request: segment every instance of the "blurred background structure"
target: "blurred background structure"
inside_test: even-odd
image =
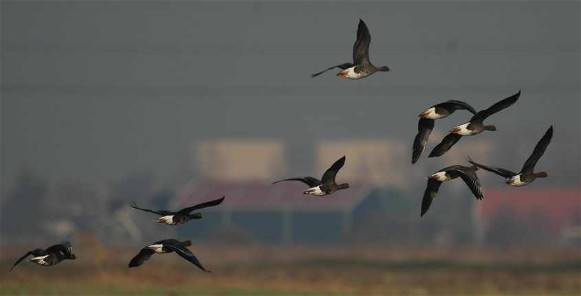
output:
[[[276,246],[292,245],[418,247],[443,249],[497,247],[579,248],[581,242],[580,5],[579,1],[383,2],[301,2],[61,1],[57,2],[1,1],[1,117],[0,246],[28,246],[89,235],[104,244],[136,247],[166,237],[192,238],[195,243]],[[466,155],[480,162],[518,170],[550,124],[556,128],[553,140],[537,167],[550,175],[524,188],[509,187],[496,175],[478,171],[486,196],[478,203],[459,179],[444,185],[425,218],[418,217],[427,176],[446,165],[466,163]],[[417,130],[417,114],[433,104],[450,99],[466,100],[479,111],[519,90],[523,92],[517,104],[491,118],[499,130],[463,139],[444,157],[427,159],[427,155],[451,127],[469,120],[470,114],[461,111],[437,123],[428,146],[416,166],[410,164],[412,142]],[[331,72],[314,79],[308,75],[336,63],[349,61],[359,17],[366,21],[372,36],[370,55],[374,63],[388,65],[393,70],[358,81],[340,80]],[[304,183],[270,183],[278,179],[303,175],[319,177],[331,163],[346,154],[347,160],[337,179],[352,184],[350,189],[322,199],[304,197]],[[226,195],[223,205],[203,211],[204,218],[174,228],[155,224],[153,215],[129,209],[131,200],[146,208],[175,209]],[[0,260],[3,265],[13,260],[12,252]]]

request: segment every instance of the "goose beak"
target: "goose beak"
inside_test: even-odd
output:
[[[345,71],[344,70],[339,72],[338,71],[337,76],[342,77],[346,77],[347,75]]]
[[[460,132],[461,129],[457,127],[453,128],[450,130],[450,133],[457,134],[459,132]]]

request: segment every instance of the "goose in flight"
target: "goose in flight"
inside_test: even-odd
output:
[[[413,143],[412,164],[416,163],[427,144],[430,135],[433,129],[434,125],[436,119],[441,119],[447,117],[456,111],[462,109],[467,110],[473,114],[478,113],[473,107],[463,101],[455,100],[450,100],[445,102],[437,104],[427,109],[419,115],[420,118],[418,124],[418,132]]]
[[[371,37],[368,29],[364,21],[360,19],[358,24],[357,37],[353,47],[353,63],[345,63],[330,67],[317,73],[311,75],[313,78],[320,75],[325,72],[339,67],[341,71],[337,73],[337,76],[356,80],[369,76],[377,71],[386,72],[390,70],[387,66],[376,67],[370,62],[369,55],[369,46],[371,41]]]
[[[540,172],[534,172],[535,165],[544,153],[552,138],[553,132],[553,126],[551,125],[550,127],[536,145],[532,153],[526,161],[520,171],[517,173],[501,168],[480,164],[473,161],[469,158],[470,163],[478,167],[506,178],[505,184],[517,187],[524,186],[531,183],[537,178],[544,178],[548,176],[547,172],[544,171]]]
[[[10,269],[11,272],[16,265],[29,256],[34,256],[28,260],[42,266],[51,266],[57,264],[62,261],[68,259],[72,260],[76,259],[76,255],[72,253],[72,246],[70,242],[63,242],[63,243],[54,245],[49,247],[45,250],[41,249],[35,249],[28,252],[20,258],[14,263]]]
[[[487,109],[477,112],[468,122],[453,128],[447,136],[443,138],[441,142],[433,149],[428,157],[437,157],[442,155],[448,151],[455,144],[459,141],[462,136],[470,136],[478,134],[485,130],[496,131],[496,127],[493,125],[485,125],[484,120],[490,116],[514,104],[518,99],[521,93],[520,91],[515,94],[494,104]]]
[[[349,188],[349,185],[346,183],[338,184],[334,181],[339,170],[344,166],[346,157],[344,156],[338,160],[328,169],[324,173],[320,181],[313,177],[302,177],[290,178],[277,181],[272,183],[275,184],[284,181],[299,181],[304,183],[308,185],[310,189],[308,189],[302,193],[317,196],[324,196],[335,192],[336,191]]]
[[[132,258],[128,266],[130,267],[136,267],[142,265],[146,261],[154,254],[161,254],[174,252],[186,260],[195,265],[202,270],[206,272],[211,272],[205,268],[197,258],[186,246],[191,246],[191,241],[187,240],[182,242],[174,239],[167,239],[158,241],[153,244],[146,247],[142,248],[138,254]]]
[[[427,186],[422,200],[421,211],[421,217],[428,211],[433,200],[436,196],[442,183],[442,182],[452,180],[460,177],[466,184],[472,192],[475,197],[479,200],[483,198],[483,195],[480,183],[476,173],[477,167],[475,166],[470,167],[458,165],[454,165],[442,169],[428,177]]]
[[[130,206],[132,208],[156,214],[161,216],[156,221],[163,224],[172,225],[182,224],[187,222],[192,219],[202,219],[202,214],[198,212],[192,213],[190,212],[197,210],[218,205],[221,204],[225,197],[224,195],[222,198],[202,203],[189,207],[180,210],[176,212],[164,210],[152,210],[138,207],[134,201]]]

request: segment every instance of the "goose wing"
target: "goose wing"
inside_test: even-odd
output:
[[[412,164],[416,163],[424,149],[427,144],[430,135],[434,127],[435,120],[431,119],[424,118],[420,118],[418,125],[418,132],[414,140],[413,146],[412,159]]]
[[[509,178],[513,176],[517,175],[517,173],[501,168],[491,166],[487,166],[473,161],[473,160],[469,158],[468,161],[473,165],[477,167],[496,174],[506,178]]]
[[[222,203],[225,198],[225,196],[222,196],[224,197],[218,199],[206,202],[201,203],[190,207],[185,208],[179,211],[178,213],[189,213],[195,210],[216,206]]]
[[[422,201],[421,210],[421,216],[423,216],[428,210],[433,200],[436,196],[442,183],[441,181],[438,181],[434,179],[430,178],[427,182],[427,187],[426,187]]]
[[[163,210],[154,210],[142,208],[138,207],[134,200],[130,206],[130,207],[140,210],[156,214],[161,216],[177,214],[175,212]]]
[[[44,254],[45,250],[41,249],[36,249],[31,251],[30,251],[25,254],[16,261],[11,267],[9,271],[12,271],[16,265],[17,265],[23,260],[27,257],[31,255],[36,256],[41,256]]]
[[[540,158],[544,153],[547,147],[551,141],[553,133],[553,126],[551,125],[550,127],[539,141],[535,147],[532,153],[529,157],[525,162],[521,170],[523,172],[532,173],[536,164]]]
[[[371,37],[368,29],[364,21],[360,19],[359,21],[357,33],[357,38],[354,44],[353,49],[353,61],[355,65],[370,64],[369,55],[368,53],[371,40]]]
[[[206,272],[211,272],[205,268],[194,254],[188,249],[186,247],[175,244],[166,244],[163,246],[165,246],[176,253],[181,257],[192,263],[202,270]]]
[[[462,136],[457,134],[451,133],[450,133],[445,137],[444,137],[440,143],[433,149],[428,157],[437,157],[442,155],[448,151],[454,145],[459,141]]]
[[[482,199],[483,195],[481,185],[475,171],[474,167],[470,168],[462,167],[460,168],[453,169],[451,170],[455,171],[466,184],[472,192],[477,199]]]
[[[510,106],[516,102],[520,96],[521,92],[519,90],[519,92],[494,104],[490,107],[475,114],[471,120],[470,121],[480,120],[481,121],[485,120],[485,119],[491,115],[496,113]]]
[[[343,156],[334,163],[333,164],[330,168],[325,171],[321,179],[321,183],[324,184],[334,184],[336,176],[339,170],[344,166],[346,157],[344,156]]]
[[[153,250],[146,247],[147,248],[142,248],[138,254],[132,258],[128,266],[131,268],[132,267],[136,267],[141,265],[146,261],[155,253]]]
[[[440,107],[445,109],[449,111],[450,113],[456,110],[463,109],[468,111],[472,113],[472,114],[476,114],[477,112],[472,106],[465,102],[458,100],[449,100],[447,101],[436,105],[433,107]]]
[[[274,184],[285,181],[298,181],[302,182],[306,184],[311,188],[316,186],[321,185],[321,181],[313,177],[295,177],[297,178],[292,178],[284,179],[271,183]]]
[[[343,70],[347,69],[354,66],[352,63],[344,63],[342,64],[341,64],[334,66],[328,68],[319,72],[312,74],[311,73],[311,78],[317,77],[318,76],[322,74],[327,71],[331,70],[335,68],[339,68]]]

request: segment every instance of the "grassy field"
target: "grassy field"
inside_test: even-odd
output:
[[[75,250],[79,259],[75,261],[66,261],[54,267],[40,267],[26,262],[11,272],[7,272],[14,259],[18,258],[19,250],[2,248],[2,257],[0,261],[0,295],[371,295],[579,295],[581,291],[581,255],[578,249],[507,249],[503,250],[471,249],[391,249],[383,247],[319,247],[297,246],[291,247],[235,246],[223,247],[212,245],[195,246],[194,251],[213,273],[203,273],[174,254],[154,255],[143,267],[128,269],[125,265],[139,248],[117,247],[108,252],[103,246],[98,245]]]

